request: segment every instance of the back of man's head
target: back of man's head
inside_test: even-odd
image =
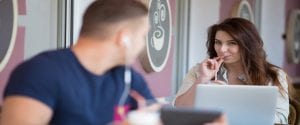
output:
[[[110,29],[113,25],[124,21],[145,16],[148,14],[148,9],[144,4],[137,0],[95,0],[87,9],[84,15],[83,20],[82,27],[80,32],[80,36],[95,36],[102,37],[102,38],[107,36]]]

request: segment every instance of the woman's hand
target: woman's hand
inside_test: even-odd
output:
[[[211,80],[214,76],[216,81],[217,75],[217,73],[220,67],[224,60],[223,61],[223,57],[216,57],[212,59],[206,59],[200,63],[198,67],[199,67],[198,71],[199,75],[197,79],[197,83],[201,82],[205,82]]]

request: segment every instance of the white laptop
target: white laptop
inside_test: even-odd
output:
[[[274,86],[261,86],[239,85],[198,85],[196,91],[195,108],[204,109],[210,109],[219,110],[225,113],[229,122],[229,125],[274,125],[275,112],[278,90],[278,88]]]

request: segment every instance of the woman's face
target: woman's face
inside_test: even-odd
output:
[[[214,48],[217,54],[217,56],[222,57],[224,57],[224,63],[227,64],[234,63],[238,63],[240,60],[241,59],[240,55],[239,46],[238,44],[227,32],[223,31],[217,31],[215,38],[215,41]]]

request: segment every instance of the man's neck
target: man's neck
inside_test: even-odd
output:
[[[118,65],[119,60],[118,57],[121,54],[117,54],[116,48],[113,46],[107,41],[94,41],[90,39],[82,39],[82,38],[78,40],[77,44],[72,47],[72,50],[82,66],[92,73],[98,75],[104,74],[106,72],[112,68]]]

